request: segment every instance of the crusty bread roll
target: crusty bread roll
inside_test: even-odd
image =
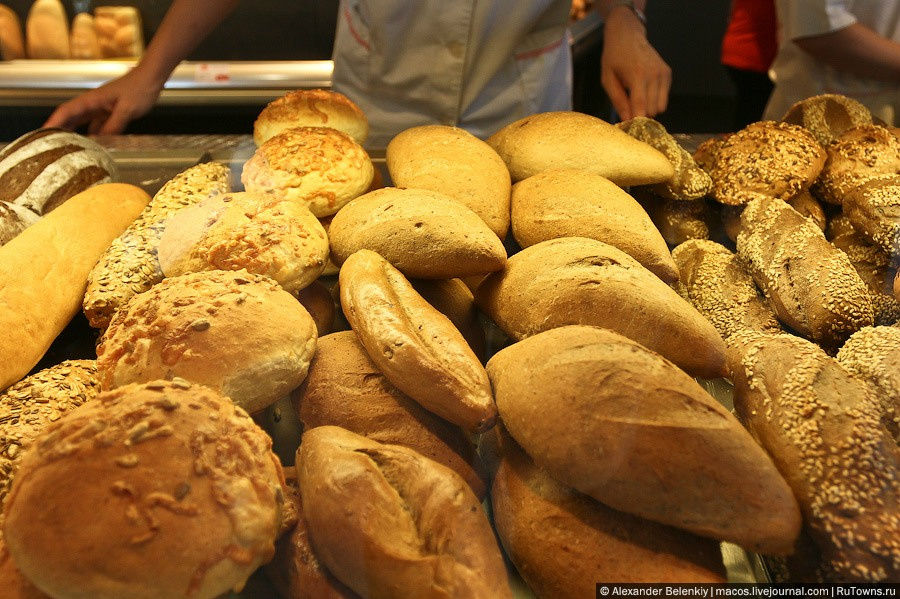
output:
[[[790,485],[803,512],[807,526],[829,567],[841,581],[877,582],[898,579],[900,573],[900,497],[900,455],[892,438],[880,422],[878,400],[834,359],[812,343],[794,336],[784,334],[754,336],[729,346],[729,363],[735,386],[735,407],[739,416],[755,437],[767,450]]]
[[[857,186],[873,176],[882,175],[895,175],[900,173],[900,140],[888,128],[875,125],[864,125],[846,131],[826,148],[827,159],[818,180],[813,188],[814,192],[826,202],[839,205],[843,203],[844,196]]]
[[[455,472],[405,447],[379,443],[337,427],[317,427],[305,433],[297,457],[298,480],[313,547],[320,559],[337,578],[362,596],[376,598],[404,597],[409,599],[451,597],[494,599],[512,598],[501,553],[488,520],[475,495]]]
[[[340,299],[344,314],[372,360],[392,384],[430,411],[473,432],[482,432],[494,425],[496,411],[487,374],[461,334],[449,319],[426,302],[399,271],[376,253],[368,250],[360,250],[347,259],[340,272]]]
[[[139,11],[135,6],[99,6],[94,9],[95,21],[95,27],[101,52],[102,58],[136,58],[142,56],[144,48],[143,31]]]
[[[332,332],[335,324],[336,312],[335,300],[327,286],[320,281],[315,281],[295,294],[296,299],[306,308],[315,323],[319,338]]]
[[[501,350],[487,364],[503,426],[533,460],[555,478],[613,508],[704,536],[731,541],[751,550],[775,554],[790,554],[802,521],[791,491],[769,458],[734,417],[689,376],[654,352],[610,330],[572,325],[546,331]]]
[[[741,229],[737,239],[737,251],[757,284],[762,289],[779,320],[802,335],[828,346],[838,346],[856,330],[873,324],[874,313],[868,290],[845,254],[827,242],[821,229],[777,197],[752,200],[741,214]]]
[[[478,215],[462,204],[439,192],[417,189],[403,189],[390,187],[377,190],[363,195],[342,208],[332,220],[329,230],[332,260],[341,265],[353,253],[362,249],[374,250],[407,276],[415,278],[443,279],[481,274],[502,269],[506,261],[506,252],[501,242]]]
[[[514,182],[547,170],[569,168],[581,169],[601,175],[622,186],[652,184],[670,180],[674,174],[674,167],[664,155],[649,145],[630,136],[611,124],[592,116],[576,112],[547,112],[529,116],[507,125],[491,136],[487,141],[506,163]]]
[[[900,254],[900,174],[887,174],[869,178],[844,195],[844,213],[858,232],[892,257]]]
[[[803,216],[811,220],[820,230],[825,231],[827,224],[827,218],[822,206],[812,195],[809,191],[803,191],[787,203]]]
[[[35,0],[31,6],[26,21],[26,41],[28,57],[32,59],[64,59],[69,58],[69,34],[68,19],[65,9],[59,0]]]
[[[184,597],[211,598],[242,586],[251,573],[272,557],[283,511],[283,474],[268,437],[243,410],[210,389],[178,379],[128,386],[103,394],[46,428],[23,459],[6,504],[4,531],[9,550],[18,568],[42,591],[59,598],[91,597],[101,599]]]
[[[207,271],[166,279],[146,292],[136,296],[114,316],[98,347],[98,375],[104,389],[111,389],[127,384],[177,376],[208,386],[224,394],[249,412],[259,412],[302,384],[315,349],[317,334],[313,319],[297,300],[270,279],[242,271]]]
[[[287,129],[298,127],[328,127],[344,132],[361,145],[365,142],[369,128],[368,121],[365,115],[357,105],[344,95],[338,92],[320,89],[304,89],[291,91],[269,103],[260,113],[254,123],[254,143],[259,146]]]
[[[0,248],[0,330],[4,331],[0,346],[0,391],[19,380],[35,366],[53,341],[79,310],[90,270],[115,237],[129,225],[149,201],[147,194],[132,185],[110,183],[89,188],[69,200]]]
[[[114,313],[134,295],[146,291],[164,278],[157,257],[157,250],[165,219],[183,207],[195,204],[211,196],[229,191],[231,186],[231,173],[229,168],[221,163],[211,162],[196,165],[185,170],[166,183],[154,196],[149,205],[121,236],[116,238],[91,271],[83,303],[83,310],[92,327],[105,329]]]
[[[25,58],[26,54],[22,26],[19,18],[16,12],[6,5],[0,4],[0,58],[5,61]]]
[[[724,246],[709,240],[689,240],[674,249],[672,255],[679,269],[679,279],[676,288],[701,314],[707,318],[726,341],[731,335],[748,329],[766,332],[780,332],[781,328],[774,313],[762,297],[749,273],[745,270],[738,257]]]
[[[851,374],[867,382],[875,392],[881,408],[882,421],[897,441],[900,442],[900,368],[900,327],[878,326],[863,328],[850,337],[837,354],[837,359]]]
[[[478,305],[511,338],[518,340],[552,328],[573,324],[593,325],[612,329],[665,356],[692,375],[715,379],[725,373],[723,341],[712,325],[676,292],[622,251],[601,242],[584,238],[562,238],[539,243],[512,256],[505,271],[490,276],[480,285],[475,294]]]
[[[0,200],[0,246],[6,243],[37,221],[41,216],[26,207],[6,202]]]
[[[500,239],[505,239],[510,223],[510,175],[502,158],[486,143],[460,128],[440,125],[426,125],[408,129],[395,136],[388,144],[386,152],[387,167],[393,184],[398,187],[424,189],[442,193],[463,204],[477,214]]]
[[[713,137],[703,141],[697,148],[692,155],[697,165],[709,174],[714,166],[718,152],[725,140],[730,134],[729,135]]]
[[[652,222],[669,246],[674,247],[690,239],[709,239],[715,226],[716,216],[711,201],[689,201],[673,200],[662,198],[651,192],[646,188],[633,188],[632,193],[635,198],[647,212]]]
[[[429,304],[447,317],[461,333],[474,353],[480,360],[484,359],[486,346],[485,331],[479,319],[479,315],[472,290],[460,279],[424,280],[423,279],[411,281],[414,288]]]
[[[762,121],[750,125],[727,138],[718,149],[713,167],[710,173],[713,181],[712,196],[718,202],[729,205],[744,205],[754,198],[773,197],[789,200],[810,187],[822,170],[826,157],[825,152],[812,135],[803,127],[770,121]]]
[[[0,535],[0,586],[3,590],[5,599],[53,599],[36,588],[31,582],[26,579],[16,567],[3,540],[2,535]]]
[[[72,24],[70,43],[70,54],[73,59],[100,59],[102,55],[98,38],[96,33],[93,16],[88,13],[83,12],[75,15]]]
[[[788,123],[802,126],[811,132],[821,146],[825,147],[850,128],[873,123],[872,115],[867,107],[855,99],[837,94],[822,94],[800,100],[790,108],[781,120]]]
[[[328,127],[296,127],[284,131],[264,142],[244,165],[241,180],[247,191],[275,192],[287,199],[303,202],[315,216],[322,217],[334,214],[349,201],[366,192],[373,180],[374,167],[366,151],[346,133]]]
[[[373,363],[352,331],[343,331],[319,339],[316,355],[312,362],[307,379],[294,395],[293,400],[305,431],[320,426],[337,426],[377,441],[407,447],[453,470],[462,477],[480,499],[486,494],[486,486],[472,445],[460,429],[427,411],[392,385]]]
[[[325,230],[304,204],[272,194],[240,192],[218,195],[199,204],[185,208],[166,220],[157,253],[162,272],[168,277],[207,270],[243,270],[271,278],[292,294],[314,282],[323,271],[329,254],[329,244]]]
[[[491,494],[494,522],[503,545],[520,574],[537,596],[542,598],[593,597],[598,582],[725,582],[725,572],[719,548],[716,542],[614,510],[559,483],[532,462],[511,440],[506,440],[502,462],[493,481]]]
[[[617,124],[618,127],[633,137],[646,143],[663,153],[672,164],[674,169],[674,176],[666,181],[652,186],[654,192],[664,198],[676,200],[695,200],[705,197],[712,187],[712,180],[705,170],[699,167],[690,153],[686,150],[672,137],[661,123],[649,117],[635,117],[629,120]]]
[[[667,283],[677,279],[677,270],[664,240],[645,211],[636,200],[606,178],[589,172],[569,169],[563,170],[545,171],[516,183],[512,195],[512,224],[514,237],[523,248],[546,240],[563,237],[584,237],[602,241],[625,252]]]

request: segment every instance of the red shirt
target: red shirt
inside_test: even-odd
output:
[[[730,20],[722,41],[721,63],[725,65],[741,69],[765,73],[772,63],[777,51],[777,21],[774,0],[733,0]]]

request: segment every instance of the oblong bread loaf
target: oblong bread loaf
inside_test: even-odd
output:
[[[439,192],[415,189],[383,188],[361,196],[343,208],[333,219],[328,231],[333,261],[341,265],[351,254],[362,249],[374,250],[407,276],[415,278],[442,279],[482,274],[502,269],[506,261],[506,251],[498,238],[477,215],[464,205]]]
[[[399,271],[376,253],[368,250],[359,250],[344,263],[339,275],[341,304],[345,315],[372,360],[394,386],[432,412],[472,432],[481,432],[494,425],[496,411],[487,374],[461,334],[449,319],[425,301]]]
[[[514,237],[523,248],[546,240],[561,237],[585,237],[605,242],[627,253],[666,282],[674,281],[679,274],[664,240],[646,212],[634,198],[606,178],[589,172],[569,169],[543,172],[516,183],[512,193],[512,224]]]
[[[792,489],[803,512],[807,528],[831,570],[843,581],[896,581],[900,575],[900,457],[894,441],[881,423],[878,401],[868,389],[815,344],[793,335],[752,335],[729,345],[729,365],[735,386],[734,402],[738,416],[770,454]]]
[[[900,174],[892,174],[872,177],[855,187],[844,196],[844,213],[858,232],[893,258],[900,254]]]
[[[439,125],[425,125],[405,130],[393,138],[387,146],[386,155],[387,166],[393,184],[398,187],[424,189],[442,193],[465,205],[478,215],[500,239],[505,238],[510,224],[510,176],[503,159],[487,144],[461,128]]]
[[[881,407],[882,421],[895,438],[900,442],[900,327],[879,326],[863,328],[850,337],[837,354],[836,358],[850,373],[869,384],[876,393]]]
[[[663,355],[692,375],[715,379],[725,373],[724,343],[713,325],[671,288],[625,253],[605,243],[585,238],[560,238],[539,243],[523,250],[512,257],[504,271],[490,275],[478,288],[475,295],[478,305],[511,338],[518,340],[552,328],[573,324],[593,325],[612,329]]]
[[[546,331],[501,350],[487,364],[504,427],[531,457],[553,477],[615,509],[765,553],[790,554],[802,521],[791,491],[767,455],[731,413],[709,395],[693,379],[659,355],[612,331],[593,327],[573,326]]]
[[[649,145],[630,136],[616,127],[596,117],[576,112],[563,111],[535,114],[509,124],[492,135],[487,141],[505,161],[514,182],[546,170],[568,168],[586,170],[601,175],[622,186],[641,185],[669,181],[674,175],[674,167],[664,155]]]
[[[504,455],[493,481],[491,494],[494,522],[503,545],[519,573],[538,597],[592,597],[598,581],[637,582],[725,582],[725,572],[718,543],[612,509],[559,483],[537,466],[511,442],[504,442]]]
[[[355,591],[368,597],[402,597],[412,599],[440,597],[465,597],[475,599],[511,599],[504,563],[491,527],[478,499],[455,472],[405,447],[379,443],[337,427],[317,427],[304,434],[296,461],[303,506],[313,547],[319,558],[338,579]]]
[[[459,279],[427,280],[420,279],[411,281],[414,288],[426,301],[449,319],[465,338],[473,352],[480,360],[484,359],[486,345],[485,332],[480,320],[473,293],[465,283]]]
[[[0,248],[0,330],[4,331],[0,348],[0,389],[4,389],[24,376],[35,366],[54,340],[80,308],[90,270],[110,244],[140,213],[150,199],[142,189],[126,184],[109,183],[95,186],[73,197]]]

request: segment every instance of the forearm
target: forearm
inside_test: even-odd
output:
[[[600,15],[604,22],[605,27],[612,25],[619,27],[623,26],[633,28],[638,28],[645,33],[644,24],[640,21],[635,13],[627,6],[620,3],[616,0],[598,0],[595,4],[595,9]],[[646,0],[634,0],[634,5],[642,14],[646,8]]]
[[[793,40],[800,48],[821,62],[841,71],[845,71],[858,76],[887,81],[900,81],[900,44],[881,36],[872,30],[860,24],[856,23],[840,30],[823,35],[801,38]]]

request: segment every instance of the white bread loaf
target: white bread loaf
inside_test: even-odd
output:
[[[25,58],[25,46],[21,22],[16,12],[6,5],[0,4],[0,56],[4,61]]]
[[[71,57],[75,59],[97,59],[101,58],[101,52],[99,42],[95,30],[94,19],[89,13],[78,13],[73,20],[71,33],[70,48]]]
[[[69,33],[68,20],[65,10],[60,0],[35,0],[30,9],[26,21],[26,40],[28,57],[34,59],[64,59],[69,58]]]

